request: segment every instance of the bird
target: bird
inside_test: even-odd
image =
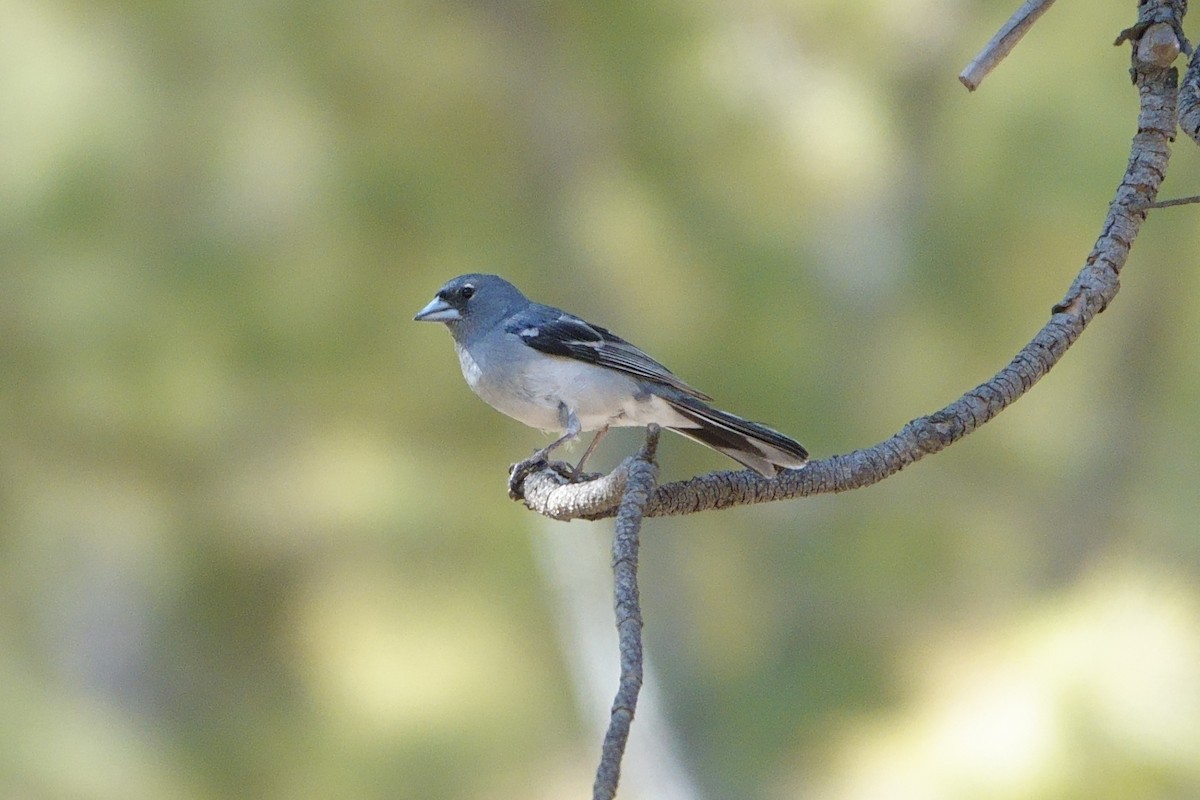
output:
[[[414,321],[443,322],[452,336],[463,376],[471,389],[494,409],[533,428],[561,433],[560,437],[534,453],[528,461],[545,460],[554,449],[588,431],[597,432],[570,476],[578,477],[587,458],[611,427],[660,425],[726,455],[766,478],[774,478],[781,469],[801,469],[808,459],[806,448],[788,436],[710,405],[711,397],[687,384],[644,351],[606,329],[560,309],[529,300],[515,285],[496,275],[473,273],[452,278],[414,317]]]

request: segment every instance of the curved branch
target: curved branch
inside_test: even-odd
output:
[[[645,511],[648,516],[682,514],[854,489],[877,483],[927,455],[942,450],[983,425],[1021,397],[1062,358],[1093,318],[1105,309],[1118,292],[1120,271],[1165,175],[1177,123],[1177,71],[1153,57],[1161,48],[1139,48],[1141,36],[1156,23],[1165,23],[1169,30],[1178,31],[1187,0],[1144,0],[1139,6],[1139,23],[1121,34],[1133,44],[1133,77],[1141,98],[1137,132],[1132,141],[1129,163],[1108,210],[1099,238],[1063,299],[1053,307],[1050,319],[994,378],[978,386],[943,409],[911,421],[889,439],[866,449],[810,462],[804,469],[784,471],[776,479],[765,479],[750,471],[712,473],[656,488]],[[613,516],[633,462],[628,460],[600,481],[572,485],[552,470],[529,474],[524,483],[524,503],[531,509],[558,519],[594,519]],[[1183,39],[1176,52],[1191,49]]]
[[[642,621],[637,580],[640,526],[656,477],[655,455],[659,437],[659,426],[649,425],[645,443],[638,455],[630,460],[626,472],[626,481],[615,525],[613,548],[614,594],[620,656],[620,676],[593,788],[593,800],[611,800],[616,794],[621,764],[643,679]]]

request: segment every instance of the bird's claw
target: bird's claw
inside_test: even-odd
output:
[[[554,469],[557,462],[549,462],[543,455],[535,454],[529,458],[511,465],[509,471],[508,494],[514,500],[520,501],[524,499],[524,482],[529,475],[548,467]],[[555,468],[556,472],[561,471]]]
[[[524,482],[533,473],[549,469],[563,479],[565,484],[586,482],[602,477],[602,473],[581,473],[571,464],[561,461],[550,461],[539,453],[529,458],[511,465],[509,469],[508,494],[514,501],[520,501],[524,499]]]

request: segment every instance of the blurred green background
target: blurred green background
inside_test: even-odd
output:
[[[1115,34],[1134,21],[1134,2],[1060,3],[974,96],[955,77],[1017,3],[913,0],[774,2],[174,2],[0,0],[0,799],[178,798],[558,798],[587,796],[616,672],[605,550],[611,523],[546,523],[505,498],[505,466],[549,440],[488,409],[465,388],[446,332],[409,321],[445,279],[464,271],[499,271],[537,298],[584,314],[646,348],[725,407],[792,433],[819,457],[870,445],[991,376],[1043,323],[1089,251],[1126,160],[1137,104]],[[962,443],[867,491],[646,524],[642,568],[650,698],[635,725],[623,798],[1148,798],[1200,796],[1200,303],[1197,212],[1182,207],[1154,213],[1136,244],[1119,297],[1055,371],[1014,408]],[[737,465],[670,435],[660,459],[665,480]],[[1181,140],[1163,197],[1196,193],[1196,147]],[[631,430],[609,437],[596,463],[611,466],[639,442]],[[601,620],[601,636],[585,631],[580,614]]]

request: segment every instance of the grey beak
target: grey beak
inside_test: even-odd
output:
[[[414,321],[450,322],[461,319],[461,314],[447,302],[439,297],[435,297],[432,301],[419,311],[414,317]]]

